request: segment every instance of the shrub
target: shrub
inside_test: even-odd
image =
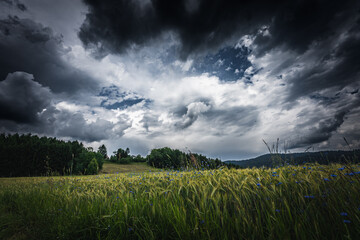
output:
[[[96,158],[93,158],[88,165],[86,170],[86,174],[90,175],[95,174],[97,174],[99,170],[99,168]]]

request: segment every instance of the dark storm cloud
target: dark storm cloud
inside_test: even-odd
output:
[[[317,105],[334,112],[332,116],[323,116],[318,113],[313,113],[319,117],[316,119],[309,115],[310,121],[307,122],[307,126],[298,126],[297,129],[306,128],[310,128],[311,133],[303,135],[294,145],[294,148],[317,144],[329,140],[336,134],[338,129],[343,125],[347,115],[351,114],[360,116],[356,110],[360,105],[360,95],[358,92],[360,85],[360,65],[357,63],[360,55],[360,31],[354,31],[354,29],[359,29],[359,22],[349,22],[346,30],[341,32],[343,36],[339,41],[329,40],[321,42],[314,48],[309,56],[305,56],[300,63],[306,66],[302,70],[290,77],[285,77],[285,80],[290,84],[290,88],[287,94],[286,103],[291,103],[301,98],[309,98],[314,101]],[[340,134],[346,136],[350,139],[356,139],[357,135],[356,131],[346,132],[343,130]],[[336,138],[340,139],[339,145],[346,144],[338,137]],[[319,127],[309,127],[317,124]],[[293,106],[293,104],[288,105]]]
[[[48,87],[45,87],[35,81],[32,75],[24,72],[16,72],[8,75],[6,79],[0,82],[0,132],[19,132],[25,133],[30,132],[55,136],[68,137],[89,142],[107,139],[113,136],[123,136],[124,130],[132,125],[125,120],[120,120],[117,125],[117,129],[113,131],[115,125],[109,121],[97,118],[94,122],[88,123],[81,112],[74,112],[64,109],[57,109],[51,99],[54,99],[54,95]]]
[[[28,10],[27,9],[27,8],[24,4],[17,0],[0,0],[0,3],[4,3],[10,6],[16,6],[19,10],[24,11]]]
[[[33,132],[46,135],[70,138],[88,142],[99,141],[108,139],[114,136],[120,137],[124,134],[124,130],[130,126],[129,124],[124,121],[119,123],[119,130],[114,133],[113,129],[115,125],[111,122],[103,119],[98,118],[93,122],[87,122],[82,112],[75,112],[64,109],[57,109],[54,105],[49,105],[46,110],[38,114],[38,122],[26,125],[18,125],[16,131],[19,132]],[[15,130],[10,128],[10,130]]]
[[[326,38],[334,33],[333,28],[341,27],[342,22],[347,20],[356,13],[358,5],[351,0],[339,1],[265,1],[199,0],[182,0],[178,1],[156,0],[149,1],[105,0],[83,0],[89,6],[89,11],[79,33],[79,37],[87,47],[92,48],[100,55],[110,53],[123,53],[131,44],[142,45],[168,31],[173,31],[178,35],[181,42],[181,56],[185,58],[191,53],[205,51],[221,46],[224,42],[234,37],[238,38],[246,34],[256,34],[258,30],[267,28],[272,37],[259,33],[254,42],[260,46],[256,52],[260,55],[279,45],[285,45],[300,52],[304,52],[312,42]]]
[[[87,74],[73,67],[61,58],[71,49],[66,49],[63,45],[61,37],[54,35],[51,29],[33,21],[28,19],[21,19],[15,16],[10,16],[5,19],[0,19],[0,79],[5,79],[8,73],[17,71],[21,71],[33,74],[35,80],[41,84],[50,88],[54,93],[64,92],[72,94],[80,90],[92,90],[97,88],[97,83]]]
[[[319,61],[310,66],[287,80],[292,86],[291,91],[287,100],[294,100],[302,96],[306,96],[323,89],[336,87],[335,91],[338,91],[351,84],[359,82],[360,78],[360,64],[357,63],[360,55],[360,33],[355,34],[348,33],[347,39],[340,44],[335,46],[329,45],[321,47],[327,47],[331,49],[325,53],[321,50],[317,50]],[[328,65],[330,61],[331,65]]]
[[[44,114],[41,117],[42,123],[49,122],[48,129],[51,127],[54,129],[51,133],[57,136],[68,137],[79,140],[88,142],[99,141],[112,138],[117,138],[123,136],[125,130],[131,127],[131,123],[127,119],[123,119],[120,117],[118,117],[118,122],[115,124],[107,120],[98,117],[95,121],[89,122],[85,119],[84,114],[80,112],[74,112],[67,110],[62,109],[62,110],[53,109],[53,111],[50,110],[48,115]],[[43,126],[40,130],[45,128]]]
[[[336,36],[336,31],[342,28],[347,21],[354,19],[358,13],[359,4],[351,0],[339,1],[324,1],[290,1],[282,5],[269,23],[265,23],[266,27],[258,34],[255,40],[255,44],[259,46],[257,52],[260,56],[273,48],[282,45],[284,45],[297,52],[302,53],[307,50],[314,41],[322,41],[330,37]],[[264,34],[265,30],[269,31],[270,35]]]
[[[65,111],[60,114],[57,119],[58,124],[57,134],[58,136],[69,137],[89,142],[98,141],[102,140],[107,139],[112,135],[112,129],[114,126],[111,122],[102,119],[98,119],[94,122],[88,124],[81,113],[73,113]],[[122,131],[121,135],[124,133]]]
[[[22,11],[26,11],[27,9],[27,8],[24,4],[20,3],[17,3],[17,7]]]
[[[22,72],[17,72],[13,73],[10,73],[4,81],[0,82],[0,131],[25,132],[32,132],[53,134],[54,130],[55,114],[59,112],[53,105],[51,101],[53,94],[49,88],[43,86],[37,82],[34,81],[33,75]]]
[[[210,101],[199,101],[190,104],[186,107],[178,107],[176,112],[174,112],[174,116],[178,116],[182,113],[184,113],[179,121],[175,123],[175,127],[179,130],[188,128],[194,124],[200,117],[202,121],[202,125],[209,129],[211,128],[217,130],[217,135],[230,134],[225,128],[233,128],[230,133],[242,134],[249,130],[257,124],[258,117],[259,113],[255,107],[232,107],[224,109],[218,108],[212,106]]]
[[[11,0],[1,0],[0,3],[4,3],[9,5],[12,6],[13,5],[13,1]]]
[[[227,39],[233,36],[236,31],[249,32],[252,28],[271,20],[272,15],[267,12],[274,12],[279,6],[264,0],[259,8],[259,3],[251,1],[244,2],[236,1],[218,1],[214,0],[201,1],[168,1],[164,0],[142,1],[128,1],[124,0],[118,1],[110,0],[106,1],[92,0],[83,1],[89,6],[89,11],[79,33],[79,37],[87,47],[92,48],[97,52],[99,56],[109,53],[121,53],[134,44],[139,45],[146,44],[148,41],[156,38],[166,31],[173,31],[178,34],[182,45],[180,53],[183,58],[195,51],[204,51],[220,45]]]
[[[320,121],[317,127],[313,127],[309,130],[312,132],[310,134],[305,136],[300,139],[295,143],[292,145],[288,147],[291,149],[296,148],[307,147],[307,146],[323,142],[329,140],[330,138],[337,129],[344,123],[344,119],[347,112],[343,111],[338,113],[332,118],[325,119]]]
[[[272,75],[284,80],[285,85],[289,86],[288,92],[284,93],[286,96],[284,104],[290,108],[294,106],[293,102],[300,98],[307,97],[324,102],[321,98],[319,92],[332,90],[332,100],[337,101],[336,93],[349,86],[354,87],[353,92],[358,88],[360,76],[360,65],[357,64],[360,54],[360,13],[359,2],[339,1],[322,4],[318,1],[314,1],[303,5],[305,6],[293,11],[289,10],[290,15],[285,15],[280,18],[275,18],[268,27],[256,35],[254,42],[254,46],[252,53],[259,57],[272,50],[274,54],[283,53],[279,58],[275,57],[270,60],[280,63],[277,67],[269,69]],[[314,7],[308,15],[304,7],[311,5]],[[282,55],[286,57],[287,52],[293,57],[286,60],[281,59]],[[281,24],[276,20],[286,19]],[[298,25],[306,27],[305,28],[299,27],[294,27]],[[269,34],[262,34],[267,30]],[[315,13],[319,13],[318,17]],[[290,26],[294,26],[293,30]]]
[[[312,96],[313,101],[331,112],[330,114],[322,113],[316,110],[311,112],[305,111],[301,112],[297,117],[308,119],[307,120],[295,128],[298,133],[302,133],[300,137],[289,145],[289,149],[295,148],[299,148],[324,142],[330,140],[333,135],[337,133],[338,129],[342,126],[347,119],[349,115],[351,115],[359,117],[360,94],[355,91],[349,91],[349,89],[344,89],[344,90],[333,94],[333,91],[329,91],[326,95],[319,95]],[[356,137],[360,134],[355,131],[343,131],[339,136],[346,136],[350,139],[359,139]],[[308,129],[309,133],[303,134]],[[355,123],[351,123],[349,124],[355,125]]]
[[[43,87],[38,83],[33,80],[33,76],[29,74],[21,72],[14,73],[10,73],[5,80],[0,82],[0,119],[13,121],[19,123],[29,123],[29,124],[37,122],[38,118],[37,114],[47,107],[50,103],[51,94],[49,89]]]

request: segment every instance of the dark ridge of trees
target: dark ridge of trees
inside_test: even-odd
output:
[[[151,150],[151,152],[146,158],[147,164],[154,167],[159,168],[184,169],[214,169],[219,168],[223,166],[229,167],[228,165],[224,164],[221,160],[208,158],[200,154],[194,153],[185,153],[177,149],[172,149],[168,147],[156,149]]]
[[[266,154],[252,159],[244,160],[235,160],[225,161],[225,163],[239,166],[241,168],[264,167],[275,167],[284,165],[289,164],[293,165],[297,165],[309,163],[317,163],[322,165],[326,165],[330,163],[359,163],[360,149],[350,151],[327,151],[313,152],[295,153],[279,154],[281,153]]]
[[[90,148],[85,148],[81,142],[75,141],[65,141],[47,137],[39,137],[31,134],[23,135],[16,134],[10,135],[0,134],[0,177],[7,177],[34,176],[62,175],[81,174],[97,174],[102,167],[104,160],[104,152],[95,152]]]

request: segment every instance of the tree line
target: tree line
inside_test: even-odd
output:
[[[120,148],[116,151],[113,152],[113,155],[109,157],[109,161],[112,162],[122,164],[127,164],[135,162],[146,162],[150,166],[157,168],[178,169],[187,169],[191,168],[196,169],[213,169],[218,168],[223,166],[230,167],[236,167],[235,165],[231,165],[224,164],[221,160],[217,159],[212,159],[200,154],[188,152],[190,153],[183,152],[177,149],[172,149],[168,147],[162,147],[164,148],[152,149],[151,152],[145,158],[140,155],[130,155],[130,149],[128,148],[124,149]]]
[[[102,168],[106,154],[99,152],[94,152],[92,148],[86,148],[81,142],[75,141],[65,141],[54,138],[46,137],[39,137],[31,134],[23,135],[16,134],[10,135],[0,134],[0,177],[36,176],[63,175],[80,174],[97,174]]]
[[[145,158],[140,155],[135,156],[130,154],[130,149],[128,148],[124,149],[120,148],[116,151],[114,151],[112,157],[111,155],[108,161],[121,164],[126,164],[134,162],[146,162],[150,166],[157,168],[174,169],[214,169],[222,167],[233,167],[237,168],[237,165],[227,164],[223,163],[220,159],[212,159],[200,154],[188,152],[188,153],[183,152],[177,149],[172,149],[168,147],[162,147],[164,148],[152,149],[151,152]]]
[[[145,162],[149,165],[157,168],[178,169],[213,169],[225,166],[228,167],[238,167],[236,166],[223,163],[221,160],[208,158],[200,154],[190,152],[186,153],[179,150],[166,147],[152,150],[145,158],[140,155],[130,155],[130,148],[122,149],[121,147],[108,158],[106,146],[103,143],[96,152],[90,147],[85,147],[82,142],[74,141],[65,141],[49,137],[41,137],[29,134],[25,135],[13,134],[0,134],[0,177],[38,176],[61,175],[82,175],[97,174],[102,168],[104,162],[108,161],[121,164],[126,164],[134,162]]]
[[[183,152],[177,149],[172,149],[168,147],[156,149],[151,150],[151,152],[146,158],[147,164],[154,167],[158,168],[179,169],[214,169],[222,167],[237,167],[231,164],[226,164],[217,158],[215,159],[209,158],[203,155],[195,153],[188,152],[188,153]]]

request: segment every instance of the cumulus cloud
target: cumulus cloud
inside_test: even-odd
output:
[[[182,129],[190,127],[197,119],[199,116],[201,114],[207,111],[212,107],[203,102],[192,102],[194,103],[190,103],[186,108],[187,109],[186,114],[185,114],[181,117],[183,118],[180,122],[176,123],[175,124],[176,127]]]

